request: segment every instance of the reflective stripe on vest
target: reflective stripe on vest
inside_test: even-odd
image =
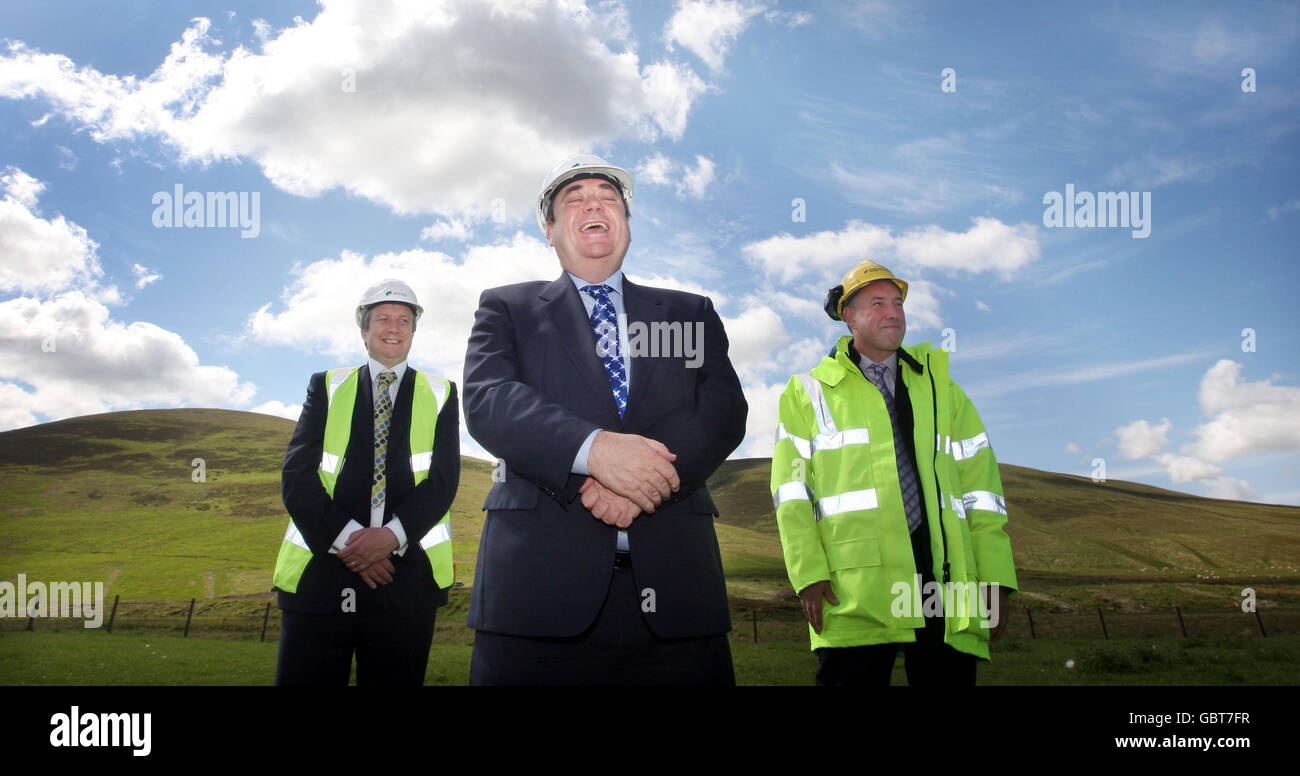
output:
[[[1007,516],[1005,499],[1000,495],[987,491],[972,491],[964,494],[963,499],[966,510],[977,509],[996,513]]]
[[[969,439],[957,441],[953,441],[951,453],[957,461],[972,458],[980,449],[989,448],[990,444],[986,432],[981,433]]]
[[[359,367],[334,369],[326,373],[328,409],[321,461],[318,474],[327,493],[332,498],[349,440],[359,380]],[[427,479],[431,465],[438,416],[449,395],[451,385],[446,379],[432,377],[426,373],[413,370],[416,378],[412,403],[410,435],[411,467],[415,486]],[[276,562],[274,586],[293,594],[313,554],[291,519]],[[442,588],[450,587],[455,580],[450,528],[450,511],[418,542],[429,559],[435,582]]]

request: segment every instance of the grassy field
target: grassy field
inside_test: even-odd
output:
[[[117,595],[123,602],[114,639],[150,628],[158,640],[181,631],[190,598],[197,599],[195,621],[197,629],[256,631],[268,600],[272,567],[287,520],[280,498],[279,471],[293,422],[245,412],[186,409],[124,412],[82,417],[0,433],[0,580],[103,581],[108,606]],[[1250,588],[1268,621],[1276,610],[1300,607],[1300,508],[1206,499],[1121,481],[1095,483],[1086,478],[1002,465],[1020,584],[1015,606],[1033,611],[1041,638],[1101,637],[1097,609],[1107,613],[1112,636],[1134,635],[1131,626],[1149,614],[1153,635],[1178,633],[1172,609],[1239,612],[1244,588]],[[749,459],[726,462],[709,482],[722,515],[716,524],[734,612],[758,611],[766,638],[736,657],[762,683],[786,683],[777,667],[802,658],[770,658],[802,647],[797,607],[787,581],[768,488],[769,460]],[[492,464],[466,457],[452,515],[457,580],[471,585],[483,520],[481,506],[491,483]],[[1259,627],[1243,614],[1222,628],[1189,621],[1189,633],[1254,636]],[[470,588],[460,587],[442,620],[462,622]],[[5,647],[30,636],[6,631],[21,623],[0,622]],[[782,644],[769,643],[770,622],[787,620]],[[1029,639],[1022,612],[1010,635]],[[1300,633],[1300,623],[1284,620],[1277,633]],[[0,675],[0,682],[22,682],[23,670]],[[208,650],[253,648],[249,644],[214,646],[203,638]],[[463,647],[468,641],[458,638],[434,649]],[[1300,664],[1292,660],[1284,675],[1299,675]],[[749,625],[737,617],[738,644]],[[444,660],[449,682],[459,675]],[[1051,677],[1044,663],[1040,679]]]
[[[979,666],[980,685],[1293,685],[1299,683],[1294,668],[1300,661],[1300,636],[1259,638],[1128,639],[1103,641],[1081,639],[1051,640],[1006,639],[995,647],[993,662]],[[11,632],[0,634],[0,685],[265,685],[273,683],[277,644],[153,634],[113,634],[90,632]],[[817,661],[803,642],[748,643],[741,634],[733,634],[732,649],[738,685],[812,685]],[[465,685],[468,681],[472,640],[446,637],[441,631],[432,647],[426,685]],[[892,679],[895,685],[906,684],[901,660]]]

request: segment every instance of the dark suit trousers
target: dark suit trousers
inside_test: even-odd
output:
[[[630,569],[615,568],[607,597],[593,627],[577,638],[532,638],[477,631],[471,665],[470,685],[593,686],[709,685],[735,686],[734,671],[726,635],[681,639],[658,639],[649,629],[640,610],[640,603]]]
[[[344,686],[348,684],[354,650],[356,655],[356,685],[361,686],[421,686],[424,681],[436,617],[436,609],[394,610],[363,615],[355,613],[316,614],[282,611],[280,646],[275,685],[296,686]]]
[[[926,618],[925,628],[916,633],[917,641],[903,644],[891,643],[851,647],[823,648],[816,650],[818,661],[816,683],[820,686],[889,686],[898,649],[902,647],[905,659],[905,669],[909,686],[927,686],[942,687],[975,686],[977,658],[957,651],[944,643],[944,620],[940,618]],[[932,554],[929,548],[930,536],[927,524],[923,521],[911,537],[915,562],[922,575],[922,584],[933,581]]]

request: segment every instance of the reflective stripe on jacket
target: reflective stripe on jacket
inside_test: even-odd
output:
[[[825,602],[822,633],[810,632],[812,649],[914,641],[914,629],[924,627],[924,600],[932,591],[917,589],[918,581],[899,483],[892,426],[883,396],[850,359],[847,335],[838,341],[834,357],[828,356],[809,372],[791,377],[781,397],[771,476],[771,487],[789,579],[797,592],[818,581],[830,580],[838,605]],[[919,371],[899,355],[898,367],[912,406],[917,473],[926,515],[940,603],[948,605],[945,641],[960,651],[988,658],[988,629],[983,626],[978,603],[979,582],[1017,587],[1009,537],[1005,533],[1006,507],[996,460],[975,407],[948,375],[947,352],[925,344],[901,349],[921,366]]]
[[[333,369],[326,373],[328,408],[321,458],[318,474],[327,493],[332,499],[338,475],[342,469],[351,431],[352,419],[357,395],[359,367]],[[410,428],[410,462],[415,486],[427,479],[433,458],[433,449],[438,416],[450,393],[450,383],[446,379],[433,377],[424,372],[412,370],[416,374]],[[286,592],[294,593],[313,554],[291,518],[276,562],[273,585]],[[454,571],[450,527],[450,511],[418,542],[429,559],[435,582],[442,588],[450,587],[454,580]]]

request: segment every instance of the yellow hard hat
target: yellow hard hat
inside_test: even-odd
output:
[[[904,302],[908,292],[908,284],[894,276],[890,270],[870,260],[864,260],[849,271],[844,277],[841,284],[829,289],[823,308],[833,320],[841,321],[843,306],[855,293],[870,284],[880,280],[891,280],[899,289]]]

